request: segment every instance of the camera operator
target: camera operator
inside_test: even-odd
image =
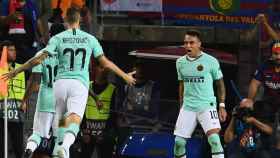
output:
[[[254,109],[242,107],[238,107],[234,108],[229,126],[227,128],[224,135],[224,140],[227,145],[227,152],[228,158],[267,158],[270,145],[270,137],[273,132],[273,122],[268,115],[270,111],[264,103],[264,102],[259,101],[254,104]]]

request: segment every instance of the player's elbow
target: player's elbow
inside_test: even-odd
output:
[[[111,64],[113,63],[109,61],[109,62],[104,63],[103,67],[106,69],[111,69],[113,64]]]
[[[32,67],[40,64],[42,62],[40,60],[36,59],[35,59],[30,62],[30,63]]]
[[[31,60],[31,65],[34,66],[41,64],[44,59],[47,58],[48,54],[45,52],[42,53],[34,58],[35,59]]]

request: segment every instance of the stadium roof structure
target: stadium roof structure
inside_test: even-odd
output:
[[[168,60],[175,60],[180,57],[186,54],[184,49],[183,46],[164,46],[162,47],[158,47],[147,49],[139,49],[129,52],[129,55],[135,56],[139,58],[157,59]],[[202,50],[207,53],[215,57],[222,63],[234,65],[237,65],[237,59],[236,55],[224,51],[208,48],[203,48]]]

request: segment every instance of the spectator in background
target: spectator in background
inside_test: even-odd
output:
[[[53,9],[60,8],[62,12],[62,17],[64,18],[66,14],[67,9],[73,7],[78,8],[76,9],[81,9],[84,5],[85,4],[84,0],[51,0],[51,8]]]
[[[271,39],[275,41],[278,40],[280,40],[280,35],[279,30],[275,29],[274,28],[270,26],[269,21],[267,19],[266,15],[262,14],[258,14],[257,19],[257,21],[261,23],[261,25],[262,23],[264,27]]]
[[[21,102],[24,96],[25,90],[25,77],[24,73],[20,73],[14,78],[10,80],[9,79],[8,86],[8,114],[9,112],[8,119],[8,133],[11,140],[11,141],[8,142],[11,143],[15,154],[16,158],[21,158],[22,152],[23,154],[23,129],[24,119],[22,113],[19,109],[20,109]],[[14,70],[14,69],[19,67],[20,65],[15,62],[17,57],[16,52],[15,44],[13,42],[9,41],[5,41],[3,42],[2,42],[0,47],[1,53],[4,46],[7,46],[8,51],[8,55],[9,71]],[[0,118],[0,152],[1,156],[0,157],[4,157],[4,118],[3,120],[4,109],[3,104],[4,106],[4,98],[0,98],[1,109]]]
[[[3,0],[2,5],[2,9],[1,18],[5,23],[5,24],[9,26],[9,34],[8,38],[15,43],[18,51],[18,55],[17,62],[23,63],[27,60],[32,57],[42,42],[46,44],[47,43],[43,39],[47,40],[47,37],[42,38],[42,35],[45,35],[44,31],[40,17],[37,4],[32,0]]]
[[[118,113],[120,110],[120,114],[118,117],[118,147],[120,148],[126,138],[130,135],[132,131],[144,129],[148,127],[152,130],[151,126],[152,127],[157,127],[158,113],[160,97],[160,91],[159,86],[156,82],[149,79],[148,73],[148,69],[144,63],[140,61],[136,61],[133,67],[133,71],[136,71],[135,77],[136,79],[136,84],[132,86],[126,84],[122,92],[120,92],[121,98],[123,98],[123,102],[119,103],[118,107],[119,107]]]
[[[6,25],[6,21],[8,18],[7,19],[0,16],[0,43],[1,42],[5,40],[7,40],[8,35],[8,31],[9,29],[7,23]],[[2,7],[0,7],[0,15],[1,15],[2,15],[3,11],[4,11]],[[0,2],[0,6],[2,6],[6,3],[1,0]]]
[[[52,23],[64,23],[64,22],[63,18],[65,17],[65,13],[68,8],[73,7],[80,9],[81,13],[81,26],[80,24],[81,30],[82,30],[89,33],[92,33],[92,27],[91,20],[92,22],[91,14],[90,10],[86,7],[84,0],[52,0],[51,2],[52,8],[53,10],[52,15],[49,20],[49,27],[50,27]]]
[[[258,68],[255,73],[253,78],[250,83],[247,98],[243,99],[240,104],[241,109],[242,108],[246,108],[253,109],[255,104],[254,104],[256,96],[256,95],[261,84],[264,88],[264,92],[262,100],[263,104],[265,107],[270,109],[268,113],[266,114],[270,114],[266,117],[275,118],[276,111],[279,111],[280,97],[279,91],[280,87],[279,88],[280,72],[280,43],[278,42],[279,43],[274,43],[272,47],[272,53],[270,58],[262,63]]]
[[[61,8],[60,9],[61,0],[59,0],[58,2],[57,0],[57,4],[56,7],[52,9],[52,13],[49,19],[48,20],[48,27],[50,28],[52,24],[57,23],[62,23],[63,25],[64,21],[63,19],[62,12],[63,12]]]
[[[92,18],[90,10],[84,5],[81,9],[81,29],[85,31],[85,32],[92,33],[93,33],[92,27],[93,29],[92,22]]]
[[[255,107],[254,105],[254,110],[243,108],[236,107],[232,113],[232,117],[230,123],[225,132],[224,137],[225,142],[227,145],[227,152],[228,158],[267,158],[270,148],[271,144],[270,139],[273,133],[273,123],[274,119],[270,115],[272,112],[270,106],[265,104],[262,102],[256,102]]]
[[[35,4],[38,8],[38,27],[38,31],[39,37],[38,41],[44,45],[46,45],[48,40],[49,40],[49,35],[48,20],[49,16],[50,18],[51,13],[51,9],[50,0],[33,0]]]
[[[267,104],[270,105],[274,112],[274,113],[271,114],[275,114],[279,109],[280,99],[280,95],[278,92],[280,88],[278,83],[280,79],[280,43],[278,42],[273,45],[271,51],[272,49],[272,54],[270,58],[262,63],[258,68],[255,73],[253,78],[251,81],[249,86],[248,97],[242,100],[240,104],[241,107],[252,108],[253,108],[254,103],[256,95],[260,86],[263,85],[264,89],[264,95],[262,100]]]
[[[89,91],[89,95],[83,121],[81,125],[81,137],[80,141],[81,145],[81,155],[78,157],[91,157],[95,148],[97,149],[98,157],[101,158],[111,158],[113,154],[113,151],[115,143],[115,134],[114,127],[115,127],[113,111],[115,103],[115,91],[116,87],[108,81],[108,76],[109,70],[102,67],[98,62],[95,67],[95,78],[91,84]]]

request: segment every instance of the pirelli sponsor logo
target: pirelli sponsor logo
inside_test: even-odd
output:
[[[183,80],[185,81],[183,82],[194,83],[204,83],[205,78],[202,76],[185,76]]]

